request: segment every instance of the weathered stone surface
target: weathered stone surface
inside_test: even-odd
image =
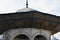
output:
[[[35,40],[33,39],[38,35],[44,36],[47,40],[50,40],[51,32],[47,30],[40,29],[32,28],[21,28],[17,29],[12,29],[7,31],[3,33],[4,37],[3,35],[4,40],[8,39],[9,40],[14,40],[16,36],[20,35],[24,35],[29,36],[27,37],[31,40]],[[7,37],[8,37],[8,38],[7,39]]]

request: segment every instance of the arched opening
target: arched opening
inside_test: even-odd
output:
[[[35,40],[47,40],[46,37],[45,37],[41,35],[37,35],[34,39]]]
[[[29,40],[29,37],[25,35],[21,34],[23,35],[19,35],[14,38],[14,40]]]

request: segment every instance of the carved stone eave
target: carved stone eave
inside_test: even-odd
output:
[[[0,21],[0,34],[4,32],[5,31],[12,29],[21,28],[34,28],[43,29],[51,31],[52,35],[53,34],[59,31],[58,26],[59,25],[60,26],[60,20],[59,22],[60,18],[60,17],[48,14],[36,11],[32,11],[28,12],[21,12],[15,13],[5,14],[1,14],[0,17],[1,18]],[[60,28],[60,27],[59,27],[59,28]]]

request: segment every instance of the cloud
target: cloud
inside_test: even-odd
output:
[[[56,15],[60,15],[60,10],[59,12],[60,8],[59,10],[60,6],[60,0],[29,0],[29,7],[33,9],[35,9],[39,11],[41,11],[47,13],[53,14]],[[0,13],[11,12],[15,12],[20,9],[25,7],[25,3],[26,5],[25,0],[1,0],[0,3]]]
[[[3,39],[3,35],[0,35],[0,39]]]
[[[34,8],[40,11],[39,11],[46,12],[46,13],[55,14],[55,12],[57,12],[56,10],[60,8],[59,5],[60,5],[60,0],[38,0],[38,1],[35,1],[35,2],[33,1],[30,2],[30,5],[29,5],[31,8]],[[59,8],[58,7],[59,7]],[[56,13],[57,14],[57,13]]]
[[[55,34],[55,37],[58,39],[60,39],[60,32],[59,32]]]
[[[4,1],[0,1],[0,13],[5,13],[14,12],[18,9],[24,7],[26,5],[23,6],[22,4],[24,3],[25,4],[23,1],[19,0],[2,0]]]

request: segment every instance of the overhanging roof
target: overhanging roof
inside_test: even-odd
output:
[[[49,14],[36,11],[30,11],[26,12],[19,12],[6,14],[1,14],[0,17],[0,34],[1,34],[6,31],[11,29],[22,28],[34,28],[45,29],[51,31],[52,33],[53,34],[59,31],[59,29],[58,29],[60,25],[60,20],[59,22],[60,18],[60,17],[52,15]]]

